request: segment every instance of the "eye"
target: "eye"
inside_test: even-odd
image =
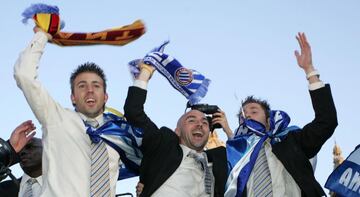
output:
[[[206,120],[204,120],[203,123],[205,125],[209,125],[209,122]]]
[[[191,119],[193,118],[187,120],[189,121],[187,122],[191,123],[195,122],[195,119]]]
[[[80,84],[79,83],[78,88],[82,89],[85,88],[85,84]]]

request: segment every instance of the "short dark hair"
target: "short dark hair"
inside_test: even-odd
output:
[[[106,77],[102,68],[101,68],[96,64],[92,62],[87,62],[78,66],[72,73],[70,79],[71,92],[74,93],[74,81],[76,77],[80,74],[85,72],[89,72],[97,74],[103,81],[104,85],[104,91],[106,94],[106,86],[107,88],[106,81]]]
[[[250,103],[255,103],[259,104],[264,111],[265,113],[266,118],[269,118],[270,116],[270,107],[269,103],[265,100],[257,98],[252,95],[251,96],[247,96],[241,103],[241,107],[242,108],[246,105]],[[238,115],[239,119],[240,118],[242,111],[242,109],[241,108],[239,112]]]

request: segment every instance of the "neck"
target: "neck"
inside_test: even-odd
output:
[[[27,173],[30,177],[35,178],[36,178],[42,175],[42,170],[40,167],[40,169],[32,171],[28,173]]]

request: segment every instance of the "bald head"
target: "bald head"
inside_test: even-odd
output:
[[[192,110],[188,112],[181,116],[177,123],[177,127],[175,130],[176,134],[178,135],[180,139],[180,143],[188,147],[197,151],[202,151],[207,142],[210,130],[209,129],[209,123],[205,115],[205,114],[200,111],[196,110]]]

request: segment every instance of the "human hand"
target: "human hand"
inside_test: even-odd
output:
[[[39,27],[37,26],[36,25],[33,29],[34,33],[41,32],[45,33],[48,39],[48,41],[52,41],[52,35],[46,32]]]
[[[140,182],[138,182],[138,184],[136,186],[136,196],[139,197],[143,190],[144,186],[145,185]]]
[[[32,122],[31,120],[27,120],[14,129],[14,130],[11,135],[10,140],[9,140],[11,145],[17,153],[21,151],[22,149],[28,142],[36,133],[37,132],[32,132],[32,133],[30,132],[36,129],[36,128]]]
[[[232,138],[233,134],[233,133],[228,124],[228,123],[225,112],[219,109],[218,112],[215,113],[211,116],[213,116],[212,120],[212,124],[219,124],[221,125],[223,130],[226,134],[229,139]]]
[[[141,61],[139,65],[140,71],[139,76],[136,78],[139,80],[145,81],[149,81],[152,76],[153,72],[155,71],[155,67],[148,65],[142,62]]]
[[[305,33],[300,33],[300,31],[296,37],[296,38],[298,41],[301,51],[295,50],[295,54],[297,61],[298,65],[304,70],[306,74],[310,73],[310,72],[315,70],[312,64],[312,56],[310,44],[309,44],[305,35]]]

